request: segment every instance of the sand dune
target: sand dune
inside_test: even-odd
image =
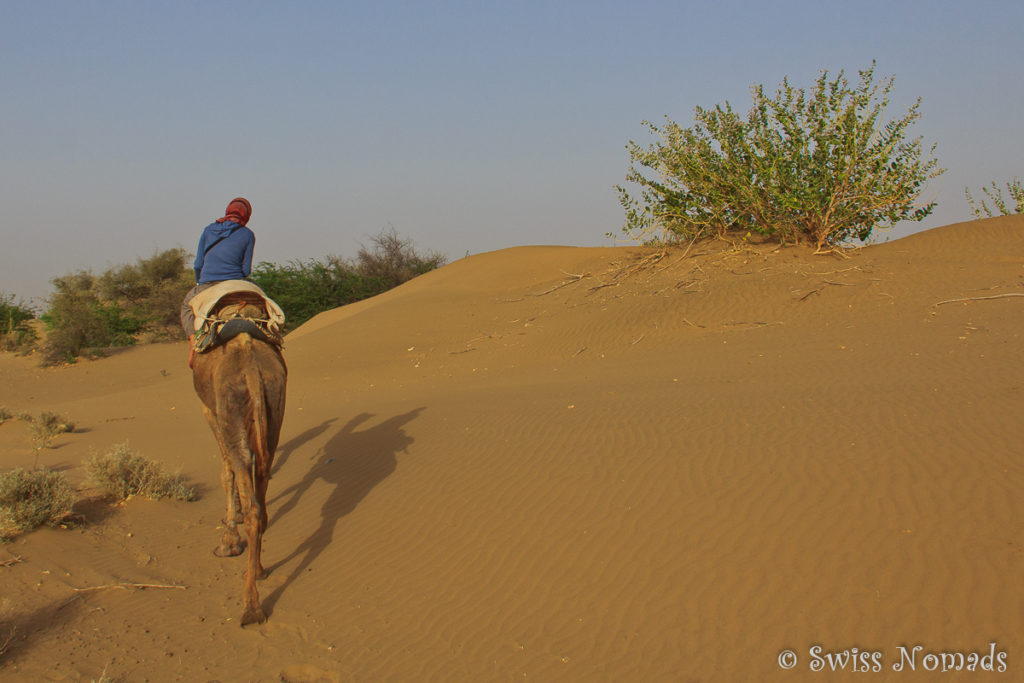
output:
[[[1,404],[14,412],[58,411],[79,426],[40,457],[82,486],[81,459],[120,442],[189,475],[203,493],[196,503],[83,504],[89,523],[74,530],[39,530],[0,548],[0,580],[0,641],[14,633],[0,664],[1,680],[93,680],[104,670],[117,680],[328,681],[408,680],[707,681],[803,680],[812,676],[810,647],[878,653],[886,680],[902,646],[929,652],[1008,652],[1009,677],[1020,676],[1024,623],[1021,597],[1024,379],[1024,297],[1024,270],[1024,218],[1010,217],[948,226],[838,257],[767,245],[709,243],[660,257],[636,248],[523,247],[467,257],[378,297],[322,314],[288,336],[289,406],[273,481],[264,561],[271,573],[260,589],[270,621],[260,627],[238,629],[243,562],[213,557],[222,511],[217,450],[191,386],[184,344],[154,345],[62,369],[38,369],[30,359],[0,356]],[[1,467],[32,466],[35,456],[26,425],[13,420],[0,426]],[[781,670],[777,659],[785,648],[798,654],[794,671]],[[848,662],[844,674],[819,674],[831,680],[864,679]],[[185,588],[100,588],[128,582]]]

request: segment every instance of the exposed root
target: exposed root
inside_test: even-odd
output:
[[[647,254],[631,262],[622,265],[614,264],[606,273],[611,278],[611,284],[617,284],[622,280],[630,276],[647,269],[655,265],[664,259],[669,253],[668,247],[662,247],[658,251]]]

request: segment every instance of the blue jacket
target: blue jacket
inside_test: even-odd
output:
[[[226,221],[222,223],[213,222],[204,229],[199,241],[194,267],[197,283],[201,284],[234,279],[243,279],[250,274],[255,237],[253,232],[248,228],[232,221]]]

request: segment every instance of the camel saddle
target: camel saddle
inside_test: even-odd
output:
[[[200,292],[190,301],[195,317],[195,333],[193,345],[197,353],[202,353],[242,333],[247,333],[257,339],[278,346],[283,346],[282,329],[285,319],[282,309],[255,284],[245,280],[228,280],[214,285]]]

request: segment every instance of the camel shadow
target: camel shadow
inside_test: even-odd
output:
[[[306,443],[316,438],[326,431],[338,418],[331,418],[323,422],[319,425],[309,429],[287,441],[286,443],[278,445],[275,455],[275,460],[272,469],[272,474],[276,474],[285,464],[293,452]]]
[[[304,478],[277,495],[267,506],[274,511],[270,526],[293,510],[312,485],[321,480],[333,487],[321,510],[319,526],[287,556],[267,568],[269,574],[300,558],[283,582],[263,600],[263,608],[268,614],[284,592],[323,552],[332,543],[335,527],[340,519],[351,512],[375,487],[396,470],[398,452],[406,452],[414,440],[402,428],[417,417],[425,408],[418,408],[407,413],[393,417],[375,426],[359,431],[358,427],[375,416],[364,413],[353,418],[327,442]]]

